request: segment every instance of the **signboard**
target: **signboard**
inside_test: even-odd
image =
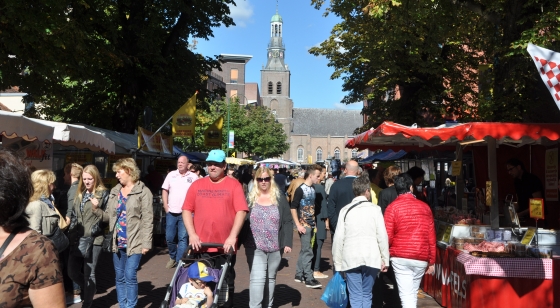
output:
[[[172,139],[170,136],[166,136],[160,133],[154,133],[148,130],[138,126],[138,143],[137,147],[143,146],[141,150],[146,151],[152,152],[169,154],[173,155]]]
[[[521,243],[525,245],[529,245],[531,242],[536,233],[537,229],[533,227],[531,227],[527,229],[527,230],[521,241]]]
[[[204,132],[204,146],[211,148],[221,148],[223,141],[222,137],[223,125],[224,118],[221,116],[212,123]]]
[[[76,163],[83,166],[88,165],[93,163],[93,153],[67,153],[65,157],[65,165],[69,163]]]
[[[453,161],[451,164],[451,175],[454,176],[459,176],[461,173],[462,161]]]
[[[547,201],[558,201],[558,148],[546,150],[545,155],[545,197]]]
[[[233,147],[234,149],[234,131],[232,130],[230,130],[228,134],[228,148],[232,149]]]
[[[544,219],[544,200],[541,198],[530,198],[529,201],[530,217],[534,219]]]
[[[52,140],[45,140],[41,142],[37,140],[31,142],[20,138],[9,139],[4,137],[2,140],[2,147],[13,151],[25,159],[25,163],[30,167],[34,167],[36,170],[43,169],[52,170],[53,166],[52,167],[53,147]]]

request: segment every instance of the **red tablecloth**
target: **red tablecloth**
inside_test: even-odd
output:
[[[536,279],[552,279],[552,259],[522,258],[483,258],[471,256],[470,254],[462,252],[457,256],[457,260],[463,264],[467,275],[478,275],[492,277],[510,277]]]
[[[445,307],[493,308],[498,307],[518,308],[533,307],[560,307],[560,282],[549,279],[534,279],[514,277],[491,277],[474,274],[467,274],[463,263],[457,259],[464,253],[451,247],[447,249],[438,247],[436,257],[436,270],[434,274],[424,276],[422,284],[423,290],[436,299],[438,303]],[[553,272],[559,275],[560,269],[560,260],[550,260]]]

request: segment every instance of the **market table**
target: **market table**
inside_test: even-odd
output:
[[[435,299],[441,305],[445,307],[486,307],[490,308],[499,307],[560,307],[560,282],[553,280],[554,274],[560,275],[560,260],[556,259],[519,258],[500,259],[475,257],[454,248],[437,243],[435,273],[431,275],[424,275],[422,286],[423,290]]]

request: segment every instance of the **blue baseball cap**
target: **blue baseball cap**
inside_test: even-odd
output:
[[[214,277],[211,276],[206,265],[204,263],[200,262],[196,262],[192,264],[191,264],[188,269],[188,277],[192,279],[198,279],[205,282],[210,282],[214,281]]]
[[[225,155],[224,151],[216,149],[210,151],[206,160],[206,162],[214,162],[221,163],[225,161],[225,159],[226,155]]]

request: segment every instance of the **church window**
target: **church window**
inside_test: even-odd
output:
[[[273,84],[270,80],[268,83],[268,94],[273,94]]]
[[[336,148],[334,151],[335,160],[336,159],[340,159],[340,152],[339,148]]]
[[[276,110],[274,109],[273,108],[272,113],[275,117],[277,114]]]
[[[231,69],[230,74],[230,82],[233,83],[238,83],[238,69]]]
[[[302,147],[299,147],[297,150],[297,158],[298,162],[302,162],[304,157],[304,151]]]
[[[276,94],[282,94],[282,86],[281,82],[277,82],[277,85]]]
[[[352,158],[356,158],[357,156],[357,149],[353,149],[352,152]]]
[[[317,148],[316,153],[316,161],[318,162],[323,161],[322,153],[322,149],[321,148]]]

